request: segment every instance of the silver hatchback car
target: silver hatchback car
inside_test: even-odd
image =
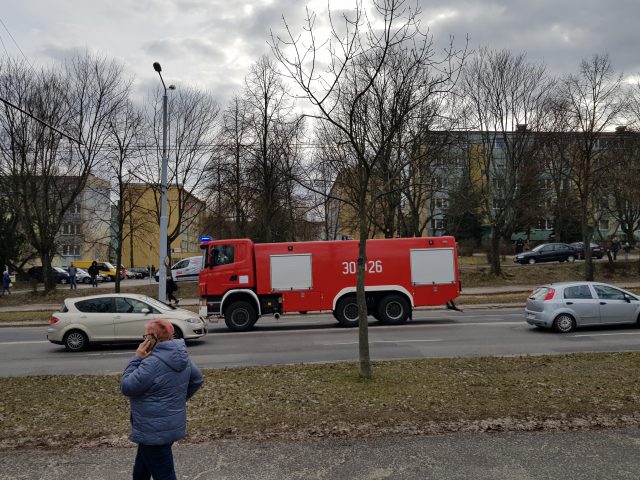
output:
[[[568,333],[579,327],[591,325],[638,324],[640,317],[640,299],[635,295],[612,285],[596,282],[579,281],[544,285],[534,290],[528,299],[525,310],[525,319],[529,324],[541,327],[552,328],[559,333]]]

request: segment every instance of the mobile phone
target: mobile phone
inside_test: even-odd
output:
[[[154,338],[150,338],[149,341],[150,341],[149,346],[148,346],[146,351],[149,353],[153,350],[157,343],[157,340]]]

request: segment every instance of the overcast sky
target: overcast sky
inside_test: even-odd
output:
[[[33,66],[42,65],[64,58],[75,51],[88,49],[118,59],[135,78],[136,92],[140,94],[157,85],[158,79],[152,67],[154,60],[162,64],[165,81],[176,85],[187,84],[210,90],[222,103],[240,89],[249,67],[262,54],[269,52],[270,30],[281,31],[283,14],[294,29],[302,28],[305,1],[286,0],[3,0],[0,18],[5,26],[0,25],[1,55],[21,56],[16,43]],[[576,70],[580,59],[599,53],[609,53],[614,67],[628,76],[640,73],[638,22],[640,18],[640,0],[502,0],[498,1],[464,0],[420,0],[423,24],[429,26],[436,40],[445,40],[452,34],[462,43],[467,34],[470,38],[470,47],[486,46],[527,52],[529,59],[544,62],[552,73],[559,74]],[[315,0],[306,4],[319,13],[319,21],[326,21],[326,0]],[[349,2],[330,0],[334,8],[345,7]]]

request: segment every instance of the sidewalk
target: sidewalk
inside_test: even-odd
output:
[[[467,296],[484,295],[496,295],[509,293],[530,292],[540,285],[508,285],[506,286],[494,286],[463,288],[461,293],[461,297]],[[19,311],[23,312],[32,311],[54,311],[60,308],[60,304],[29,304],[27,305],[0,307],[0,313],[5,312],[10,312]],[[179,306],[193,306],[198,305],[198,299],[194,298],[182,298],[180,302]],[[617,284],[619,287],[627,289],[632,288],[640,288],[640,282],[628,282]],[[478,308],[482,305],[469,305],[465,308]],[[496,304],[487,304],[491,306]],[[521,305],[519,302],[517,305]]]
[[[274,440],[258,442],[250,440],[221,440],[195,445],[175,444],[174,451],[178,479],[223,480],[280,480],[297,479],[366,480],[373,479],[418,480],[432,479],[443,480],[464,479],[485,480],[544,479],[636,479],[640,477],[640,457],[636,455],[640,432],[637,428],[593,431],[554,432],[461,433],[418,437],[385,437],[369,439],[323,439],[315,441]],[[130,478],[136,450],[132,448],[97,447],[68,450],[25,450],[0,452],[0,478],[8,480],[29,480],[36,479],[59,480],[75,479],[92,480],[115,480]]]

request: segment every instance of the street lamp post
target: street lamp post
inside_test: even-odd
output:
[[[163,100],[163,135],[162,140],[163,144],[162,151],[161,182],[161,204],[160,227],[160,241],[159,264],[159,286],[158,299],[162,302],[166,302],[166,263],[168,255],[167,236],[168,225],[167,218],[167,170],[168,166],[167,149],[167,88],[161,74],[162,69],[158,62],[153,62],[154,69],[159,75],[164,89]]]

